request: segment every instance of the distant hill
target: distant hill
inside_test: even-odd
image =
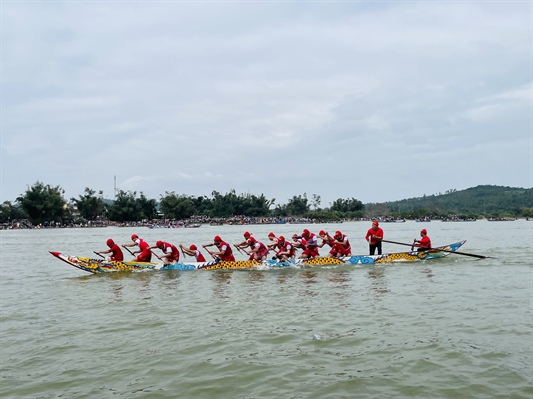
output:
[[[365,204],[365,211],[372,215],[396,215],[405,217],[460,215],[477,216],[533,216],[533,188],[526,189],[501,186],[482,185],[460,191],[452,189],[444,193],[390,202]]]

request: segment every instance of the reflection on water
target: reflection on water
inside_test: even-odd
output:
[[[228,287],[231,281],[232,275],[232,271],[217,270],[212,272],[211,276],[211,280],[214,282],[213,287],[213,293],[215,297],[222,299],[229,299],[228,291]]]
[[[246,281],[251,284],[263,281],[265,278],[265,272],[260,270],[251,270],[243,272],[246,273]]]
[[[348,306],[347,300],[352,297],[352,273],[349,271],[339,271],[337,272],[333,272],[328,276],[328,281],[334,284],[333,286],[334,290],[332,294],[336,301],[337,305]]]
[[[388,288],[388,284],[384,267],[376,267],[368,270],[367,276],[370,284],[369,287],[370,294],[372,295],[375,300],[380,301],[384,295],[390,292],[390,289]]]
[[[315,290],[313,290],[313,285],[317,283],[316,278],[318,273],[310,270],[305,270],[301,272],[301,279],[304,285],[302,290],[300,291],[300,295],[305,296],[309,296],[313,297],[318,295],[318,292]]]

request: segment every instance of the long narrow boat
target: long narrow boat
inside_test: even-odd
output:
[[[379,255],[358,255],[340,258],[319,257],[310,259],[298,259],[287,262],[281,262],[274,260],[268,260],[261,262],[249,260],[241,260],[232,262],[218,261],[198,263],[198,262],[177,263],[165,266],[161,263],[151,262],[108,261],[103,259],[71,256],[59,252],[49,251],[52,255],[74,267],[93,274],[111,272],[131,272],[161,270],[205,270],[228,269],[264,269],[286,267],[324,266],[350,264],[361,264],[365,265],[372,264],[378,264],[425,261],[444,257],[457,250],[464,244],[466,240],[427,251],[414,251],[394,253]]]

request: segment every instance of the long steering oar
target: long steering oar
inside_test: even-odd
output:
[[[426,251],[431,252],[436,252],[438,251],[447,252],[460,255],[469,256],[481,259],[489,258],[493,258],[494,257],[480,255],[461,252],[457,251],[449,250],[444,249],[440,247],[436,247],[438,248],[434,248],[426,250]],[[412,247],[412,244],[398,242],[386,240],[382,240],[382,242],[385,242],[399,245],[403,245],[407,246]]]

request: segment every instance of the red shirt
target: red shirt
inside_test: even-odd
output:
[[[250,244],[251,249],[253,250],[258,249],[257,252],[252,252],[249,259],[251,260],[256,259],[260,259],[264,256],[268,256],[268,250],[264,244],[260,242],[256,241],[252,244]]]
[[[378,227],[377,230],[374,230],[374,228],[370,228],[367,233],[365,237],[365,238],[368,242],[368,238],[371,236],[376,236],[382,239],[383,239],[383,231],[382,229]],[[380,240],[374,239],[376,238],[371,238],[370,243],[370,245],[377,245]]]
[[[141,251],[141,253],[137,255],[137,260],[140,262],[150,262],[152,253],[150,247],[150,246],[147,242],[140,238],[139,238],[135,240],[135,242],[139,247]]]
[[[290,258],[295,256],[295,250],[294,248],[289,242],[285,241],[282,243],[281,243],[278,241],[277,245],[279,249],[278,253],[281,252],[289,252],[288,256],[287,254],[286,256]]]
[[[169,261],[174,262],[178,262],[179,260],[180,255],[179,251],[175,245],[165,242],[163,244],[163,249],[162,249],[165,254],[169,254],[170,252],[171,256],[168,259]]]
[[[346,243],[348,245],[345,246],[338,243],[336,243],[334,249],[332,249],[332,251],[336,251],[338,257],[339,256],[346,256],[351,255],[351,246],[348,239],[346,235],[343,234],[341,238],[337,240],[337,241]]]
[[[206,262],[206,260],[202,253],[198,250],[196,250],[195,253],[195,258],[197,262]]]
[[[429,237],[427,236],[423,236],[419,241],[418,247],[421,247],[431,249],[431,241]]]
[[[111,260],[114,261],[122,261],[124,260],[123,253],[119,246],[116,244],[115,244],[108,250],[110,250],[112,255],[110,257]]]
[[[231,246],[223,241],[222,240],[218,246],[217,244],[217,247],[221,253],[222,252],[224,253],[217,256],[223,261],[236,261],[232,252]]]

